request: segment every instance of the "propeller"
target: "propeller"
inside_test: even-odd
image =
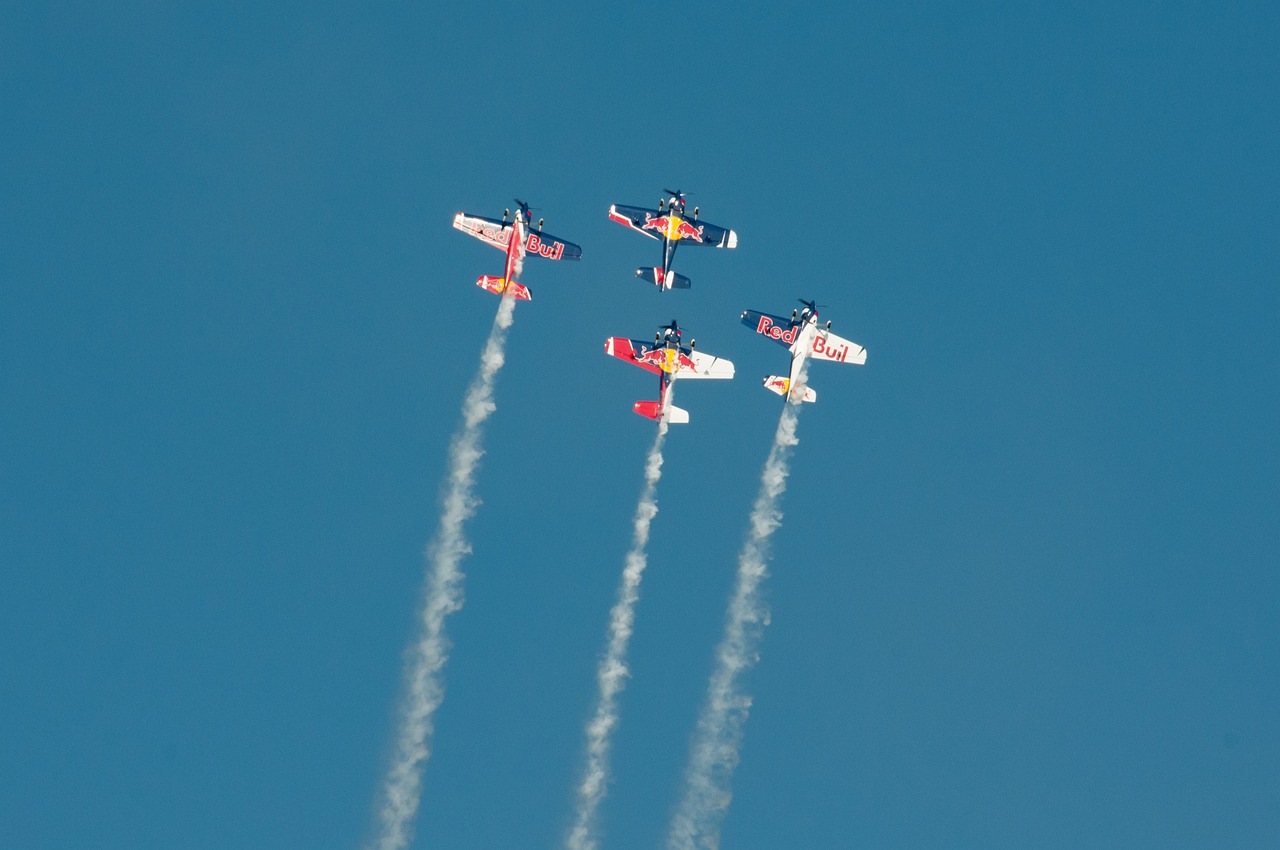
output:
[[[673,319],[671,323],[667,325],[659,325],[659,331],[655,336],[656,339],[661,339],[664,333],[668,334],[668,340],[673,335],[678,344],[683,333],[679,327],[676,319]]]

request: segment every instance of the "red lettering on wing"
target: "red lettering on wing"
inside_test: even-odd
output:
[[[814,338],[814,343],[813,347],[815,355],[820,355],[826,358],[840,362],[844,362],[847,357],[849,349],[847,345],[842,346],[838,349],[829,348],[825,337],[819,335]]]
[[[798,326],[794,326],[784,331],[783,329],[773,323],[770,317],[762,315],[757,325],[756,332],[775,340],[780,340],[790,345],[795,341],[799,328]]]

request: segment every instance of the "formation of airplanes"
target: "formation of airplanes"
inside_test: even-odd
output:
[[[791,356],[788,376],[765,376],[763,386],[793,404],[816,401],[817,395],[804,378],[806,361],[866,364],[867,349],[832,332],[830,320],[820,325],[817,302],[800,299],[803,309],[793,309],[790,318],[752,310],[742,312],[741,322],[763,337],[787,348]],[[661,326],[653,342],[614,336],[606,340],[605,353],[659,375],[659,398],[654,401],[638,401],[632,406],[636,413],[654,421],[681,424],[689,422],[689,412],[670,403],[672,382],[678,379],[732,379],[735,365],[729,360],[695,351],[695,341],[684,344],[682,330],[674,318],[669,325]],[[480,275],[476,285],[497,295],[530,301],[530,290],[516,279],[526,257],[534,256],[554,260],[581,260],[581,247],[543,231],[541,218],[534,226],[529,205],[517,198],[515,215],[505,209],[500,220],[461,212],[455,215],[452,226],[507,253],[503,276]],[[662,243],[662,266],[637,268],[636,276],[662,290],[689,289],[690,279],[671,270],[671,263],[680,243],[735,249],[738,237],[734,231],[699,220],[698,206],[688,216],[684,192],[666,190],[656,210],[618,204],[610,205],[608,218]]]

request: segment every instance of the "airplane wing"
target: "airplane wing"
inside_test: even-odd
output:
[[[506,250],[510,239],[511,223],[468,214],[459,211],[453,219],[453,227],[477,238],[484,242],[502,250]]]
[[[695,350],[688,353],[688,358],[692,361],[694,368],[690,369],[686,364],[675,374],[679,380],[685,380],[693,378],[704,379],[732,379],[734,375],[734,367],[733,362]]]
[[[645,208],[616,204],[610,207],[608,215],[610,219],[648,237],[655,239],[662,239],[661,231],[654,229],[643,229],[643,225],[651,219],[660,217],[665,214],[657,210]]]
[[[701,239],[687,238],[682,240],[682,244],[694,244],[722,248],[737,248],[737,235],[735,231],[698,220],[688,222],[699,232]]]
[[[612,337],[606,340],[605,347],[606,353],[651,372],[656,373],[663,372],[661,356],[655,356],[653,345],[642,340],[617,337]],[[645,359],[648,354],[650,359]]]
[[[784,347],[789,348],[796,340],[800,325],[793,325],[790,318],[763,313],[752,310],[747,310],[742,313],[741,320],[743,324],[767,339],[773,340]]]
[[[818,329],[814,336],[810,351],[810,356],[818,360],[856,364],[860,365],[865,364],[867,355],[866,349],[827,330]]]
[[[579,246],[540,230],[529,230],[526,248],[526,256],[538,256],[554,260],[581,260],[582,248]]]

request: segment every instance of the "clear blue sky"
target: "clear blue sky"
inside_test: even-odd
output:
[[[449,621],[454,647],[418,824],[417,848],[558,847],[569,821],[593,679],[653,427],[629,408],[655,391],[651,377],[603,355],[607,335],[645,336],[675,316],[708,352],[735,360],[739,379],[686,386],[679,401],[693,421],[671,432],[603,825],[609,850],[660,847],[676,796],[750,505],[780,407],[757,379],[785,368],[785,354],[737,324],[741,309],[786,312],[798,296],[820,300],[836,331],[870,349],[866,368],[813,367],[820,402],[804,409],[768,591],[773,618],[748,687],[754,696],[725,848],[1280,847],[1280,452],[1277,448],[1280,308],[1280,15],[1272,3],[898,4],[823,8],[782,4],[395,4],[385,7],[245,3],[198,9],[159,4],[108,13],[95,4],[11,5],[0,24],[0,661],[0,846],[19,848],[356,848],[370,831],[450,435],[497,302],[472,282],[501,270],[501,254],[449,228],[456,210],[495,215],[517,194],[541,208],[549,230],[584,246],[581,264],[530,263],[486,440],[464,610]],[[693,290],[659,295],[632,276],[658,249],[605,218],[609,203],[655,203],[664,185],[689,191],[707,219],[740,232],[737,251],[679,253]]]

